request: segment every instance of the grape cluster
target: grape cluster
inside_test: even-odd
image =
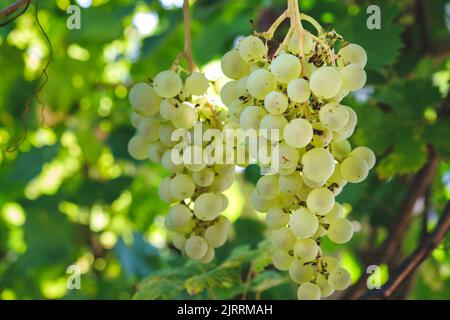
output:
[[[219,110],[208,101],[206,94],[211,82],[202,73],[193,72],[183,81],[179,73],[171,70],[166,70],[158,74],[151,83],[140,83],[133,86],[129,94],[129,99],[133,109],[131,119],[132,125],[138,130],[128,143],[128,150],[131,156],[138,160],[148,159],[163,166],[171,175],[163,179],[158,190],[160,198],[171,205],[165,220],[166,228],[174,233],[172,240],[175,247],[191,258],[207,264],[214,258],[215,249],[225,243],[231,222],[221,214],[228,206],[228,199],[222,193],[232,185],[234,177],[234,165],[217,164],[203,156],[203,147],[212,141],[203,141],[202,137],[198,140],[193,139],[195,129],[222,128],[223,122]],[[177,142],[172,135],[176,129],[183,129],[189,134],[181,136]],[[199,161],[194,161],[194,155],[198,151],[201,155]],[[175,161],[175,155],[183,161]]]
[[[260,178],[252,195],[253,206],[258,211],[266,213],[265,221],[271,232],[271,239],[276,248],[273,257],[273,264],[277,269],[287,271],[294,282],[300,285],[297,293],[299,299],[318,299],[329,296],[336,290],[344,290],[350,285],[350,274],[332,257],[323,255],[320,246],[322,239],[326,237],[333,242],[343,245],[353,237],[353,224],[344,217],[343,207],[334,200],[347,183],[358,183],[364,180],[375,163],[375,154],[367,147],[358,147],[353,149],[348,139],[354,132],[358,117],[353,109],[341,103],[342,99],[350,93],[362,88],[366,81],[365,67],[367,60],[366,52],[359,45],[344,43],[341,37],[334,32],[327,32],[317,37],[303,29],[301,33],[291,33],[274,56],[269,56],[267,40],[256,35],[247,36],[240,41],[237,47],[224,55],[221,62],[223,73],[232,80],[225,85],[221,92],[221,99],[228,108],[229,126],[261,131],[259,148],[278,148],[279,152],[269,160],[278,164],[277,174],[264,175]],[[337,55],[332,49],[339,40],[343,44]],[[279,135],[271,135],[260,129],[278,130]]]

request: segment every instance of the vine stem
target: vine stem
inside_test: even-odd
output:
[[[298,47],[300,55],[300,57],[304,57],[303,46],[303,36],[304,32],[305,32],[302,24],[301,19],[299,8],[298,0],[290,0],[289,3],[289,7],[291,23],[297,35]]]
[[[197,68],[194,62],[192,50],[191,28],[190,11],[189,0],[184,0],[183,5],[184,27],[184,35],[185,39],[183,56],[186,58],[188,65],[188,69],[191,73],[197,69]]]
[[[288,10],[285,10],[281,16],[277,18],[273,24],[271,26],[266,32],[260,33],[261,36],[268,40],[271,40],[273,37],[276,31],[281,24],[285,19],[289,17],[289,15]]]
[[[3,19],[7,17],[18,10],[21,7],[28,5],[31,1],[32,0],[19,0],[1,10],[0,11],[0,19]]]

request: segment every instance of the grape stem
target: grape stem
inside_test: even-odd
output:
[[[285,19],[289,17],[289,15],[288,10],[285,10],[281,16],[277,18],[277,19],[266,32],[261,33],[257,34],[268,40],[271,40],[273,37],[276,31],[281,24]]]
[[[198,69],[194,61],[193,56],[192,50],[191,29],[190,8],[189,4],[189,0],[184,0],[183,3],[184,28],[184,51],[179,54],[175,60],[172,69],[178,69],[180,60],[184,58],[188,65],[188,71],[191,73]]]

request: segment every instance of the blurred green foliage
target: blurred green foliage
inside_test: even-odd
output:
[[[247,202],[249,190],[260,172],[254,167],[248,168],[228,192],[232,205],[227,214],[235,223],[228,244],[219,250],[215,261],[207,266],[188,261],[173,248],[163,227],[163,218],[168,206],[158,199],[157,186],[166,174],[162,168],[149,162],[137,163],[127,155],[126,145],[133,132],[129,119],[128,89],[132,84],[152,77],[159,71],[169,67],[183,47],[183,24],[179,1],[81,0],[81,30],[67,30],[66,25],[68,0],[39,1],[39,19],[52,44],[53,53],[45,87],[38,94],[40,102],[33,95],[43,68],[49,58],[49,48],[36,23],[33,6],[12,24],[0,29],[0,146],[3,151],[0,155],[0,299],[62,298],[75,299],[104,299],[233,298],[245,295],[250,298],[291,299],[295,297],[295,289],[285,275],[270,267],[270,248],[261,215],[253,211]],[[300,8],[326,25],[330,22],[348,41],[363,44],[369,55],[368,87],[345,100],[357,111],[360,124],[351,144],[369,146],[377,152],[378,162],[375,171],[365,183],[347,187],[339,198],[359,228],[353,241],[343,247],[324,242],[324,250],[342,257],[354,280],[364,271],[363,263],[371,251],[383,241],[404,197],[411,178],[427,161],[429,147],[437,151],[441,161],[427,205],[418,204],[413,224],[404,242],[399,258],[414,250],[419,240],[422,210],[430,211],[429,229],[435,224],[443,206],[450,197],[450,112],[442,107],[449,88],[450,74],[450,2],[442,0],[424,1],[402,0],[370,1],[381,6],[382,30],[366,29],[366,1],[302,0]],[[199,65],[214,71],[222,54],[231,48],[237,37],[253,32],[251,20],[259,31],[266,26],[283,11],[285,0],[196,0],[193,6],[193,37],[194,55]],[[450,236],[426,262],[406,295],[411,298],[440,299],[450,298]],[[80,273],[81,290],[69,290],[66,284],[73,274],[68,268],[74,264]],[[420,14],[416,6],[419,1],[425,6]],[[0,0],[1,8],[12,1]]]

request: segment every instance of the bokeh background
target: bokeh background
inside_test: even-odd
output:
[[[249,193],[259,174],[257,166],[238,170],[235,184],[226,193],[231,199],[226,214],[234,224],[227,245],[218,250],[214,263],[205,266],[187,260],[172,247],[163,225],[163,218],[169,207],[157,197],[157,186],[167,173],[158,165],[132,160],[125,149],[133,132],[127,95],[131,85],[155,76],[157,72],[170,67],[177,54],[183,49],[182,0],[57,0],[39,2],[38,18],[50,41],[52,50],[37,23],[34,2],[27,11],[14,22],[0,29],[0,224],[0,299],[205,299],[294,299],[296,290],[287,277],[270,266],[268,236],[260,214],[253,211],[249,202]],[[400,261],[416,248],[428,230],[432,230],[450,196],[450,104],[448,95],[450,76],[450,1],[400,0],[370,1],[381,7],[382,30],[367,30],[367,1],[347,0],[300,0],[300,8],[326,25],[331,24],[348,40],[365,46],[369,57],[367,87],[346,99],[345,103],[355,108],[359,119],[358,129],[351,141],[353,145],[367,145],[377,153],[378,163],[368,180],[360,185],[349,185],[339,197],[357,232],[351,243],[341,246],[324,242],[325,252],[341,257],[344,265],[351,273],[354,284],[396,227],[404,229],[396,241],[394,255],[379,264],[381,278],[384,283]],[[197,63],[212,80],[220,79],[220,56],[234,46],[239,36],[266,29],[287,5],[285,0],[192,0],[192,24],[194,55]],[[444,241],[396,294],[395,298],[424,299],[450,299],[450,235]],[[72,3],[81,7],[81,30],[68,30],[66,10]],[[398,227],[398,217],[405,209],[405,202],[412,197],[414,206],[406,213],[409,218]],[[80,289],[67,289],[74,269],[80,272]],[[41,73],[49,60],[48,80],[39,91],[46,78]],[[419,178],[425,173],[432,177],[428,185]],[[0,9],[13,1],[0,0]],[[276,34],[280,38],[287,25]],[[332,298],[346,298],[345,293]]]

